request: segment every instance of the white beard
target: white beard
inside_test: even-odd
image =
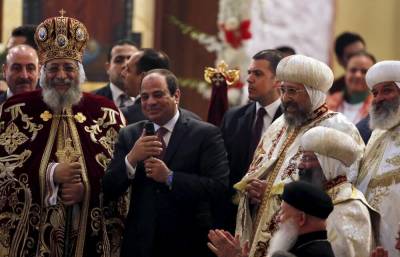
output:
[[[277,230],[273,236],[270,241],[269,246],[267,253],[268,253],[267,256],[270,257],[277,251],[287,251],[291,249],[291,248],[295,243],[298,237],[298,228],[297,226],[291,218],[284,223],[281,223],[278,230]]]
[[[55,112],[61,112],[65,107],[69,107],[78,103],[82,97],[82,93],[78,84],[73,81],[67,81],[72,84],[71,85],[71,86],[66,92],[62,94],[58,92],[55,88],[51,86],[48,82],[43,85],[42,95],[43,97],[43,101]]]
[[[393,103],[385,103],[391,105],[387,107],[386,107],[384,111],[379,113],[376,113],[374,104],[371,106],[370,115],[369,125],[372,130],[374,129],[378,129],[387,130],[392,128],[400,123],[400,99],[396,99]]]

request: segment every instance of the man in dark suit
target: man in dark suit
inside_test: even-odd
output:
[[[123,69],[122,74],[125,82],[127,93],[131,96],[136,98],[135,103],[127,107],[121,109],[126,119],[127,124],[133,124],[133,123],[147,119],[142,111],[141,104],[141,100],[139,95],[138,97],[141,82],[146,72],[153,69],[170,69],[169,58],[165,53],[148,48],[149,49],[142,49],[138,52],[132,55]],[[200,120],[200,117],[193,113],[187,110],[180,108],[180,111],[193,118]]]
[[[14,95],[35,90],[39,77],[39,65],[38,56],[36,50],[30,46],[25,44],[21,44],[13,47],[9,49],[6,58],[6,62],[3,66],[3,75],[6,80],[8,87],[7,91],[0,94],[0,104],[5,101],[10,97]]]
[[[278,83],[275,79],[275,74],[277,65],[282,58],[282,54],[277,50],[263,50],[254,55],[249,67],[247,80],[248,84],[249,98],[251,102],[244,106],[231,108],[225,115],[221,127],[222,132],[225,144],[227,150],[230,169],[230,198],[234,197],[235,191],[232,186],[237,182],[245,175],[250,164],[256,147],[262,134],[269,126],[273,121],[281,115],[280,102],[280,96],[277,88]],[[233,204],[231,199],[227,199],[228,205],[223,216],[223,223],[222,227],[232,232],[235,230],[237,205]],[[265,183],[259,180],[254,180],[254,187],[263,187]]]
[[[138,50],[134,43],[128,40],[121,40],[113,44],[109,50],[107,57],[108,59],[105,65],[106,70],[109,77],[109,83],[105,86],[93,92],[95,94],[103,96],[111,100],[120,108],[130,105],[134,104],[134,98],[128,96],[125,87],[123,78],[121,75],[122,70],[124,66],[132,55],[138,51]]]
[[[218,128],[212,125],[189,117],[178,110],[180,95],[176,78],[170,71],[163,69],[156,69],[148,72],[143,79],[141,87],[142,110],[146,117],[153,122],[156,135],[146,135],[144,131],[145,121],[129,125],[121,130],[115,148],[114,156],[103,180],[104,198],[113,199],[123,194],[131,185],[130,207],[124,233],[124,240],[121,250],[121,257],[154,257],[163,256],[186,257],[207,256],[211,255],[206,246],[208,230],[212,227],[213,222],[212,203],[227,191],[229,169],[222,138]]]

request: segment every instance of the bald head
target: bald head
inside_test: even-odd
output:
[[[22,44],[13,47],[9,49],[6,58],[6,62],[3,66],[3,75],[12,94],[17,94],[34,90],[36,87],[39,75],[39,62],[37,53],[35,49],[30,46]]]

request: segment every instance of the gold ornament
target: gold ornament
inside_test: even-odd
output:
[[[85,26],[78,20],[68,17],[64,17],[65,12],[62,8],[60,12],[61,16],[49,18],[44,21],[40,24],[38,26],[35,33],[35,41],[38,47],[38,52],[40,63],[43,64],[52,59],[63,58],[71,59],[82,62],[83,52],[89,39],[89,35]]]
[[[78,113],[74,115],[74,119],[79,123],[84,123],[82,122],[86,121],[86,116],[85,116],[80,112],[78,112]]]
[[[205,68],[204,73],[204,77],[207,82],[211,84],[214,84],[218,86],[225,80],[227,84],[227,85],[231,85],[235,83],[239,80],[240,71],[236,69],[230,70],[228,70],[228,65],[223,61],[221,61],[217,66],[216,68],[208,67]]]
[[[40,118],[44,121],[46,122],[47,121],[51,119],[53,115],[48,111],[47,110],[45,111],[41,114],[40,113]]]

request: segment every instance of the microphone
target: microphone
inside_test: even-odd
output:
[[[149,121],[147,122],[146,122],[144,126],[145,132],[145,134],[146,136],[155,135],[155,131],[153,122]]]

